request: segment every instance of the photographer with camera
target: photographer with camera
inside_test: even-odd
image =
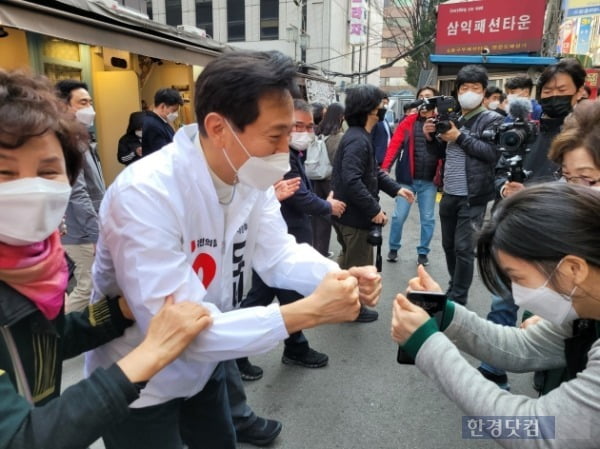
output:
[[[428,151],[437,156],[445,159],[443,183],[443,194],[439,209],[442,234],[442,244],[445,254],[450,280],[447,292],[448,297],[461,304],[467,303],[469,289],[473,278],[474,256],[473,242],[475,229],[481,225],[485,213],[487,202],[494,198],[494,171],[499,155],[496,144],[483,136],[485,132],[493,130],[502,123],[503,117],[495,112],[487,110],[482,104],[488,81],[487,71],[480,65],[467,65],[458,72],[456,82],[459,103],[462,109],[462,115],[457,118],[447,100],[437,104],[438,116],[437,120],[429,119],[425,124],[423,130],[428,142]]]
[[[417,264],[428,265],[429,246],[433,236],[435,225],[435,202],[437,187],[433,182],[440,159],[430,154],[427,150],[427,142],[423,130],[423,125],[426,120],[434,116],[436,103],[425,100],[436,97],[439,93],[434,87],[424,86],[417,93],[417,113],[407,116],[399,125],[394,133],[386,152],[381,169],[388,173],[395,162],[395,179],[404,187],[411,190],[416,196],[419,208],[420,226],[420,242],[417,248]],[[411,209],[411,203],[400,197],[396,197],[389,238],[389,252],[387,256],[387,261],[395,263],[398,258],[398,251],[401,247],[402,229]]]
[[[346,209],[342,217],[334,217],[333,224],[342,250],[338,257],[338,264],[343,268],[364,264],[373,265],[373,248],[368,240],[371,228],[376,225],[384,225],[388,219],[379,204],[379,191],[382,190],[392,197],[401,196],[410,202],[415,201],[413,192],[404,188],[380,169],[376,161],[370,133],[373,127],[378,121],[378,112],[383,109],[383,99],[386,94],[377,87],[370,85],[360,85],[346,90],[345,117],[349,127],[341,140],[333,163],[332,186],[334,197],[346,203]],[[378,318],[377,312],[361,306],[361,310],[356,322],[371,322]]]
[[[542,110],[539,134],[531,146],[531,150],[525,156],[523,162],[523,169],[529,173],[526,182],[538,182],[551,181],[555,179],[554,174],[558,169],[558,165],[548,159],[548,151],[555,136],[559,133],[565,119],[582,95],[586,74],[585,70],[576,59],[564,59],[556,64],[547,67],[540,76],[537,85],[537,93]],[[496,182],[500,197],[505,198],[524,188],[525,182],[518,182],[508,179],[505,168],[501,162]]]

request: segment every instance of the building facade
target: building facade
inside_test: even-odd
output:
[[[382,32],[381,65],[386,64],[394,60],[401,54],[410,48],[410,43],[409,38],[412,32],[409,21],[405,16],[407,5],[403,8],[399,8],[394,0],[384,0],[383,28]],[[380,77],[381,77],[380,84],[383,90],[391,94],[411,93],[415,90],[413,86],[410,86],[406,80],[407,59],[400,59],[393,64],[393,66],[381,70]]]
[[[363,82],[380,85],[379,70],[370,75],[340,76],[333,75],[365,72],[379,65],[381,60],[381,48],[383,0],[292,0],[288,1],[268,0],[147,0],[147,11],[152,20],[173,26],[182,25],[202,29],[215,40],[237,48],[257,50],[278,50],[298,61],[302,71],[317,73],[334,81],[338,91],[349,84]],[[357,39],[352,33],[360,28],[361,32]]]

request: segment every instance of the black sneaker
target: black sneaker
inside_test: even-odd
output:
[[[237,442],[244,443],[248,443],[257,446],[266,446],[273,442],[280,433],[282,429],[282,423],[278,421],[257,417],[253,424],[241,430],[236,430],[236,434]]]
[[[378,312],[374,310],[369,309],[364,306],[361,306],[360,311],[358,316],[355,320],[355,322],[364,323],[372,322],[377,320],[378,318]]]
[[[251,364],[248,358],[245,357],[243,358],[236,359],[236,362],[241,375],[242,380],[251,381],[262,379],[263,375],[263,370],[258,366]]]
[[[499,388],[504,389],[502,390],[510,391],[510,385],[506,374],[500,375],[495,374],[488,371],[480,366],[476,369],[487,379],[497,384]]]
[[[398,258],[397,250],[390,250],[388,253],[387,257],[387,261],[390,262],[394,263],[397,262]]]
[[[311,348],[309,348],[305,353],[298,355],[284,352],[282,359],[282,363],[290,365],[297,365],[302,366],[308,368],[320,368],[326,366],[328,363],[328,357],[326,354],[318,352]]]
[[[417,266],[418,265],[428,266],[429,265],[429,261],[427,255],[423,254],[418,254]]]

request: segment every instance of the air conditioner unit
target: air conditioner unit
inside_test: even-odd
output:
[[[184,24],[176,26],[178,34],[198,38],[205,39],[207,38],[207,34],[205,30],[196,27],[191,25],[182,25]]]

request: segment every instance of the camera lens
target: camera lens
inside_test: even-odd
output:
[[[508,150],[515,150],[525,143],[527,136],[525,131],[521,129],[514,129],[503,132],[501,135],[499,141],[500,146]]]

